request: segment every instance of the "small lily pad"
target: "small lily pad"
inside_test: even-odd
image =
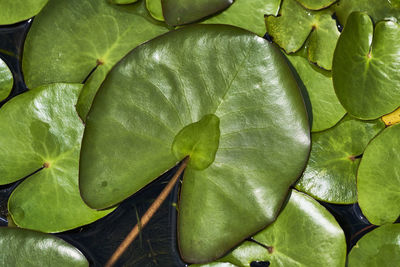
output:
[[[270,263],[270,266],[305,266],[309,267],[332,266],[345,266],[346,256],[346,243],[343,231],[332,215],[322,206],[316,201],[310,197],[302,193],[293,190],[287,204],[280,214],[275,222],[251,238],[257,242],[245,241],[226,256],[213,263],[200,265],[191,265],[205,267],[209,266],[222,267],[228,266],[249,267],[252,261],[265,261]]]
[[[360,12],[364,12],[371,16],[374,22],[378,22],[382,20],[387,20],[400,21],[400,0],[340,0],[335,7],[335,12],[341,24],[344,25],[346,24],[348,16],[353,12],[359,11]]]
[[[233,0],[161,0],[164,18],[167,23],[172,26],[176,26],[186,24],[197,21],[201,19],[222,11],[230,6],[233,2]]]
[[[334,3],[338,1],[336,0],[297,0],[298,2],[306,8],[312,10],[320,10],[326,8],[330,6]]]
[[[48,1],[49,0],[0,0],[0,25],[14,24],[21,21],[26,20],[38,14]]]
[[[276,47],[253,33],[228,25],[191,25],[161,36],[135,49],[111,71],[95,98],[92,108],[88,115],[81,153],[80,170],[80,188],[82,196],[91,207],[101,209],[117,204],[142,188],[185,157],[194,152],[185,171],[180,198],[178,225],[180,251],[183,258],[189,262],[200,262],[209,261],[221,256],[251,234],[261,229],[274,220],[285,198],[291,184],[298,178],[306,163],[310,147],[309,125],[305,107],[300,92],[284,57]]]
[[[361,155],[372,138],[378,134],[385,126],[381,120],[371,121],[362,121],[346,116],[339,124],[332,128],[323,132],[312,134],[312,148],[308,164],[301,178],[295,187],[321,201],[341,204],[346,204],[355,203],[357,200],[356,175]]]
[[[372,224],[378,225],[395,222],[400,215],[400,157],[399,153],[400,147],[400,123],[387,128],[373,140],[367,147],[359,167],[357,182],[359,204],[363,213]]]
[[[130,5],[114,5],[105,0],[56,0],[49,3],[35,19],[28,33],[25,43],[22,67],[26,84],[30,88],[34,88],[40,85],[57,82],[65,82],[82,83],[91,72],[90,79],[83,89],[77,105],[78,113],[84,120],[98,88],[111,68],[124,56],[131,50],[138,45],[168,31],[166,25],[155,20],[149,15],[146,9],[144,0]]]
[[[109,0],[110,2],[110,3],[123,5],[126,4],[131,4],[136,2],[139,0]]]
[[[99,211],[93,210],[86,206],[80,197],[78,185],[78,169],[80,145],[84,127],[76,113],[74,106],[82,85],[54,84],[31,90],[12,99],[0,109],[0,125],[8,125],[0,128],[0,174],[0,184],[7,184],[21,179],[29,175],[11,194],[8,205],[9,211],[15,224],[21,227],[47,232],[59,232],[75,228],[92,222],[110,213],[112,210]]]
[[[0,58],[0,101],[5,100],[3,99],[7,98],[11,91],[13,86],[13,76],[9,68],[5,62]]]
[[[146,7],[150,14],[153,18],[159,21],[165,21],[162,10],[162,5],[161,0],[146,0]]]
[[[346,110],[352,115],[361,119],[375,119],[393,111],[400,105],[400,73],[399,69],[400,63],[400,25],[391,21],[382,21],[377,23],[374,30],[373,24],[370,18],[366,13],[354,12],[349,17],[346,25],[340,37],[335,51],[333,63],[333,82],[336,93],[340,101]]]
[[[342,119],[346,112],[338,100],[333,87],[331,72],[322,69],[310,63],[307,58],[307,46],[304,46],[301,50],[293,54],[286,55],[293,66],[306,89],[311,103],[312,119],[312,132],[322,131],[332,127],[341,119]]]
[[[364,266],[368,267],[395,266],[399,266],[400,260],[400,224],[394,224],[390,225],[384,225],[377,228],[363,236],[351,250],[348,257],[348,267],[354,267]]]
[[[286,53],[293,53],[299,50],[305,43],[308,39],[308,60],[327,70],[332,69],[332,59],[338,37],[340,33],[337,28],[335,20],[332,17],[333,11],[330,10],[316,11],[307,10],[295,0],[284,0],[277,16],[270,15],[266,19],[267,33],[272,37],[274,42],[284,49]]]
[[[0,261],[2,266],[29,266],[36,267],[48,266],[71,267],[88,267],[89,263],[83,254],[76,248],[59,238],[52,235],[29,230],[4,227],[0,227]]]

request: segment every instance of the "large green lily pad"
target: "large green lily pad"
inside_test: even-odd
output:
[[[108,214],[112,210],[100,211],[93,210],[86,206],[80,197],[78,185],[78,169],[80,145],[84,127],[76,113],[74,106],[82,85],[54,84],[53,85],[43,86],[27,92],[12,99],[3,106],[0,111],[0,125],[8,127],[0,127],[0,184],[7,184],[21,179],[33,173],[35,173],[22,182],[11,194],[8,205],[9,211],[15,224],[21,227],[48,232],[60,232],[90,223]]]
[[[201,23],[210,24],[226,24],[239,27],[253,32],[261,36],[265,36],[266,30],[264,20],[265,14],[270,14],[277,15],[279,8],[281,0],[235,0],[233,4],[227,9],[221,13],[206,20]]]
[[[13,76],[9,68],[5,62],[0,58],[0,101],[5,99],[6,98],[7,98],[11,91],[13,86]]]
[[[393,224],[391,225],[384,225],[368,233],[360,239],[350,252],[348,258],[348,267],[357,267],[361,266],[370,267],[393,266],[398,266],[400,262],[400,224]]]
[[[320,10],[326,8],[330,6],[334,3],[338,1],[336,0],[297,0],[298,2],[306,8],[312,10]]]
[[[353,12],[357,11],[364,12],[371,16],[374,22],[378,22],[382,20],[400,20],[400,0],[340,0],[335,7],[335,12],[341,24],[344,25],[346,24],[348,16]]]
[[[399,153],[400,147],[400,142],[399,138],[400,132],[400,123],[387,128],[373,140],[367,147],[364,155],[359,167],[357,182],[359,204],[363,213],[370,222],[377,225],[394,222],[400,215],[400,157]]]
[[[0,262],[2,266],[25,266],[40,267],[44,266],[77,267],[88,267],[89,263],[83,254],[76,248],[61,239],[49,234],[46,234],[29,230],[4,227],[0,227]]]
[[[130,5],[120,6],[111,4],[106,0],[51,0],[48,4],[36,18],[27,36],[24,49],[23,64],[23,70],[26,83],[29,88],[34,88],[40,85],[55,82],[83,82],[88,75],[94,70],[83,90],[77,105],[77,109],[81,117],[85,118],[97,89],[111,68],[134,47],[167,31],[166,26],[152,19],[145,7],[144,1]]]
[[[302,177],[297,184],[296,188],[322,201],[340,204],[346,204],[355,203],[357,200],[356,175],[361,156],[371,139],[381,131],[385,126],[381,120],[371,121],[362,121],[346,116],[338,125],[324,132],[316,133],[312,134],[312,148],[309,161]]]
[[[277,16],[271,15],[266,18],[267,33],[272,37],[274,42],[284,49],[286,53],[293,53],[299,50],[305,43],[308,39],[308,60],[325,69],[330,70],[332,66],[332,59],[339,33],[335,21],[332,17],[333,11],[329,9],[321,11],[315,11],[307,10],[295,0],[284,0]]]
[[[361,119],[374,119],[393,111],[400,105],[400,72],[398,68],[400,65],[400,25],[391,21],[382,21],[377,23],[374,31],[372,20],[366,13],[354,12],[350,16],[344,29],[340,37],[335,51],[333,63],[333,82],[336,93],[341,103],[350,114]]]
[[[186,24],[193,22],[222,11],[230,6],[233,2],[233,0],[161,0],[162,4],[163,13],[165,20],[169,25],[174,26]]]
[[[298,75],[308,94],[311,103],[312,121],[312,132],[322,131],[332,127],[347,113],[338,100],[333,87],[331,72],[319,68],[313,64],[310,64],[307,58],[307,46],[304,46],[301,50],[293,54],[286,55],[291,63],[294,67]]]
[[[178,225],[180,250],[184,259],[189,262],[200,262],[209,261],[221,256],[248,236],[274,220],[284,200],[290,185],[297,179],[307,160],[310,144],[309,127],[303,100],[284,57],[277,48],[260,37],[239,28],[223,25],[196,25],[188,26],[155,39],[135,49],[112,70],[99,91],[87,119],[80,162],[80,186],[82,197],[93,208],[105,208],[116,204],[139,190],[181,160],[184,155],[175,151],[193,151],[184,177],[180,200]],[[206,155],[206,165],[202,163],[200,155]],[[219,134],[219,142],[211,141]],[[191,133],[198,133],[185,141]],[[214,160],[215,144],[217,148]],[[175,147],[176,142],[182,144]]]
[[[343,231],[332,215],[322,206],[316,201],[310,197],[302,193],[293,190],[287,204],[274,223],[253,237],[256,242],[246,241],[226,256],[211,264],[197,265],[191,265],[204,267],[209,266],[223,267],[228,266],[250,267],[251,262],[256,261],[266,261],[270,262],[270,266],[301,266],[314,267],[325,266],[336,267],[345,266],[346,252],[346,243]]]
[[[13,24],[30,18],[38,14],[48,1],[49,0],[0,0],[0,25]]]

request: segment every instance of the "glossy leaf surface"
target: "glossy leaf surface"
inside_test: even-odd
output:
[[[325,130],[333,126],[345,115],[346,111],[341,105],[335,93],[331,76],[331,72],[322,69],[310,63],[307,58],[307,45],[297,53],[286,55],[296,71],[300,79],[301,79],[300,86],[304,85],[311,103],[312,119],[312,131],[315,132]]]
[[[227,9],[223,11],[223,12],[208,19],[201,23],[210,24],[226,24],[239,27],[253,32],[261,36],[265,36],[266,30],[264,20],[264,15],[266,14],[277,15],[279,8],[281,0],[235,0],[233,4]]]
[[[57,232],[75,228],[82,225],[90,223],[108,214],[111,211],[95,211],[86,206],[80,197],[78,185],[78,169],[80,145],[84,127],[76,113],[74,106],[82,85],[54,84],[29,91],[10,100],[0,110],[0,125],[8,125],[0,128],[0,174],[0,184],[7,184],[21,179],[33,173],[35,173],[26,179],[14,190],[9,199],[8,208],[14,222],[21,227],[48,232]]]
[[[280,9],[278,16],[268,16],[266,19],[267,32],[280,47],[284,49],[286,53],[293,53],[299,50],[305,43],[307,39],[309,40],[308,47],[308,60],[325,69],[330,70],[332,66],[332,59],[339,33],[335,20],[332,19],[332,10],[312,11],[306,9],[295,0],[284,0]]]
[[[374,31],[373,23],[367,14],[355,12],[350,16],[344,29],[339,39],[335,52],[333,64],[333,82],[336,93],[341,103],[350,114],[361,119],[374,119],[393,111],[400,105],[400,73],[399,69],[400,63],[400,25],[391,21],[382,21],[377,23]]]
[[[205,115],[212,114],[219,118],[220,137],[215,159],[208,168],[199,171],[190,166],[186,169],[180,201],[178,226],[181,252],[184,259],[190,262],[202,262],[214,259],[222,255],[245,238],[274,220],[290,186],[300,174],[308,157],[310,141],[308,121],[302,98],[291,72],[279,50],[265,40],[239,28],[223,25],[197,25],[188,26],[153,40],[135,49],[110,73],[97,95],[87,120],[81,155],[80,174],[80,187],[82,195],[88,204],[96,208],[105,208],[118,203],[137,191],[181,160],[172,153],[172,145],[176,136],[184,127],[200,121]],[[243,219],[247,220],[246,227],[242,223]]]
[[[146,0],[146,7],[150,14],[153,18],[160,21],[165,21],[162,10],[162,5],[161,0]]]
[[[357,182],[359,204],[363,213],[372,224],[379,225],[394,222],[400,215],[400,154],[399,156],[400,142],[399,138],[400,132],[400,125],[396,124],[387,128],[373,140],[371,142],[366,149],[362,160],[359,167]]]
[[[89,263],[83,254],[76,248],[61,239],[51,235],[29,230],[4,227],[0,227],[0,262],[1,266],[35,266],[40,267],[44,266],[75,267],[88,267]]]
[[[108,0],[51,0],[41,13],[36,17],[25,42],[23,61],[23,70],[26,83],[29,88],[34,88],[39,85],[56,82],[72,82],[81,83],[94,70],[83,90],[76,108],[82,118],[85,118],[97,89],[111,68],[134,47],[167,31],[166,27],[151,18],[146,9],[144,1],[130,5],[121,6],[108,3]]]
[[[263,230],[252,238],[261,244],[258,244],[254,242],[246,241],[226,256],[211,264],[197,265],[191,265],[204,267],[209,266],[223,267],[228,266],[250,267],[251,262],[256,261],[266,261],[270,262],[270,266],[305,266],[309,267],[330,266],[335,267],[345,266],[346,250],[346,243],[343,231],[330,213],[316,201],[304,194],[293,190],[287,204],[274,223]]]
[[[21,21],[26,20],[34,16],[39,13],[41,9],[45,6],[48,0],[0,0],[0,25],[14,24]]]
[[[201,19],[222,11],[230,6],[233,2],[233,0],[161,0],[162,5],[163,13],[165,20],[169,25],[174,26],[186,24],[197,21]]]
[[[400,21],[400,0],[343,0],[339,1],[337,5],[335,5],[335,12],[341,24],[344,25],[346,24],[348,16],[353,12],[358,11],[367,13],[372,18],[375,23],[384,20],[390,19]]]
[[[360,239],[350,252],[348,258],[348,267],[354,267],[362,266],[369,267],[394,266],[398,266],[400,262],[400,224],[394,224],[390,225],[384,225],[368,233]]]
[[[381,120],[371,121],[362,121],[346,116],[339,124],[332,128],[320,133],[314,133],[312,136],[312,148],[309,161],[301,179],[297,183],[296,188],[310,195],[319,200],[332,203],[343,204],[355,203],[357,200],[356,175],[360,160],[359,156],[363,153],[370,140],[385,127]]]
[[[298,2],[306,8],[312,10],[320,10],[328,7],[337,1],[338,0],[297,0]]]
[[[13,85],[13,77],[11,72],[9,68],[5,62],[0,58],[0,101],[5,99],[10,93],[12,89]]]

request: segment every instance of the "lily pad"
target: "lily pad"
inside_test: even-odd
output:
[[[309,161],[301,179],[297,183],[296,188],[322,201],[340,204],[346,204],[355,203],[357,200],[356,175],[361,156],[371,139],[384,129],[385,125],[381,120],[371,121],[362,121],[346,116],[338,125],[324,132],[316,133],[312,134],[312,148]]]
[[[174,26],[187,24],[193,22],[222,11],[230,6],[233,2],[233,0],[161,0],[162,5],[163,13],[165,20],[169,25]]]
[[[11,91],[13,86],[13,76],[9,68],[5,62],[0,58],[0,101],[5,99],[6,98],[7,98]]]
[[[190,136],[189,132],[199,132],[188,142],[198,157],[202,150],[211,162],[205,169],[200,160],[191,154],[190,162],[185,172],[180,200],[178,226],[181,255],[187,262],[200,262],[209,261],[221,256],[248,236],[274,220],[285,198],[289,187],[299,176],[307,160],[310,147],[309,125],[302,97],[284,57],[276,47],[260,37],[239,28],[223,25],[195,25],[185,27],[157,38],[135,49],[111,71],[98,93],[88,117],[82,146],[80,166],[80,186],[82,197],[93,208],[105,208],[116,204],[139,190],[181,160],[184,155],[175,152],[174,141]],[[215,140],[210,145],[198,136],[208,135],[212,141],[219,131],[219,139],[214,160]],[[219,130],[215,118],[208,122],[206,118],[211,115],[219,119]],[[193,140],[199,140],[197,148]]]
[[[14,24],[21,21],[26,20],[38,14],[48,1],[49,0],[0,0],[0,25]]]
[[[305,87],[311,103],[312,119],[312,132],[322,131],[332,127],[341,119],[342,119],[346,112],[338,100],[333,87],[331,72],[322,69],[312,64],[310,64],[307,58],[307,46],[305,46],[300,51],[293,54],[286,55],[289,60],[294,67],[301,81]]]
[[[0,111],[0,125],[8,125],[0,128],[0,174],[0,184],[7,184],[21,179],[29,175],[11,194],[8,205],[9,211],[15,224],[21,227],[47,232],[59,232],[75,228],[92,222],[108,214],[112,210],[100,211],[93,210],[86,206],[80,197],[78,185],[78,169],[80,145],[84,127],[76,113],[74,106],[82,85],[54,84],[53,85],[43,86],[27,92],[12,99],[3,106]]]
[[[191,265],[194,266],[219,266],[217,267],[230,266],[249,267],[252,261],[268,261],[271,266],[305,266],[309,267],[330,266],[345,266],[346,256],[346,243],[343,231],[332,215],[322,206],[316,201],[310,197],[302,193],[293,190],[287,204],[274,223],[263,230],[252,238],[257,242],[246,241],[226,256],[214,263],[201,265]]]
[[[280,6],[281,0],[235,0],[233,4],[229,8],[225,10],[221,13],[210,18],[201,23],[208,24],[225,24],[239,27],[253,32],[261,36],[265,36],[266,30],[264,20],[265,14],[277,15]]]
[[[308,60],[327,70],[331,70],[332,66],[332,59],[338,37],[340,33],[337,28],[335,20],[332,17],[333,11],[329,10],[317,11],[311,11],[306,9],[295,0],[284,0],[277,16],[268,16],[266,19],[267,32],[280,47],[284,49],[286,53],[293,53],[299,50],[305,43],[308,39]]]
[[[109,0],[110,2],[110,3],[123,5],[126,4],[131,4],[136,2],[139,0]]]
[[[150,14],[153,18],[159,21],[165,21],[162,10],[162,5],[161,0],[146,0],[146,7]]]
[[[297,0],[298,2],[306,8],[312,10],[320,10],[326,8],[330,6],[334,3],[338,1],[336,0]]]
[[[373,140],[371,142],[366,149],[362,160],[359,167],[357,180],[358,196],[359,204],[363,213],[372,224],[379,225],[394,222],[400,215],[400,154],[399,156],[400,142],[399,138],[400,132],[400,123],[387,128]]]
[[[76,248],[59,238],[52,235],[23,229],[0,227],[0,261],[3,266],[35,266],[39,267],[44,266],[56,266],[65,267],[69,266],[74,267],[88,267],[89,263],[83,254]]]
[[[370,267],[393,266],[398,266],[400,262],[400,224],[394,224],[390,225],[384,225],[368,233],[360,239],[350,252],[348,258],[348,267],[354,267],[363,266]]]
[[[377,23],[374,30],[372,21],[366,13],[354,12],[349,17],[346,25],[340,37],[335,51],[333,63],[333,82],[336,93],[340,101],[346,110],[352,115],[361,119],[375,119],[393,111],[400,105],[400,72],[397,70],[400,65],[400,25],[391,21],[382,21]]]
[[[108,0],[51,0],[49,3],[35,19],[29,32],[25,43],[23,59],[23,70],[26,83],[29,88],[34,88],[40,85],[57,82],[70,82],[81,83],[93,71],[91,78],[82,91],[77,107],[80,116],[84,119],[99,86],[111,68],[124,56],[135,47],[144,42],[168,31],[165,25],[152,19],[145,7],[144,1],[130,5],[115,5],[108,3]]]
[[[400,21],[400,0],[343,0],[338,2],[335,6],[335,12],[341,24],[344,25],[346,24],[348,16],[353,12],[357,11],[362,12],[366,12],[370,16],[371,16],[374,22],[378,22],[382,20],[389,20]]]

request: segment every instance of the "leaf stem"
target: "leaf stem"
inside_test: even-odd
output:
[[[143,229],[165,200],[171,191],[178,180],[178,179],[185,169],[188,163],[189,157],[186,157],[182,162],[179,168],[172,178],[166,186],[152,204],[145,213],[137,224],[133,228],[110,258],[104,267],[112,267],[118,260],[129,246],[135,239],[138,235],[142,228]]]

